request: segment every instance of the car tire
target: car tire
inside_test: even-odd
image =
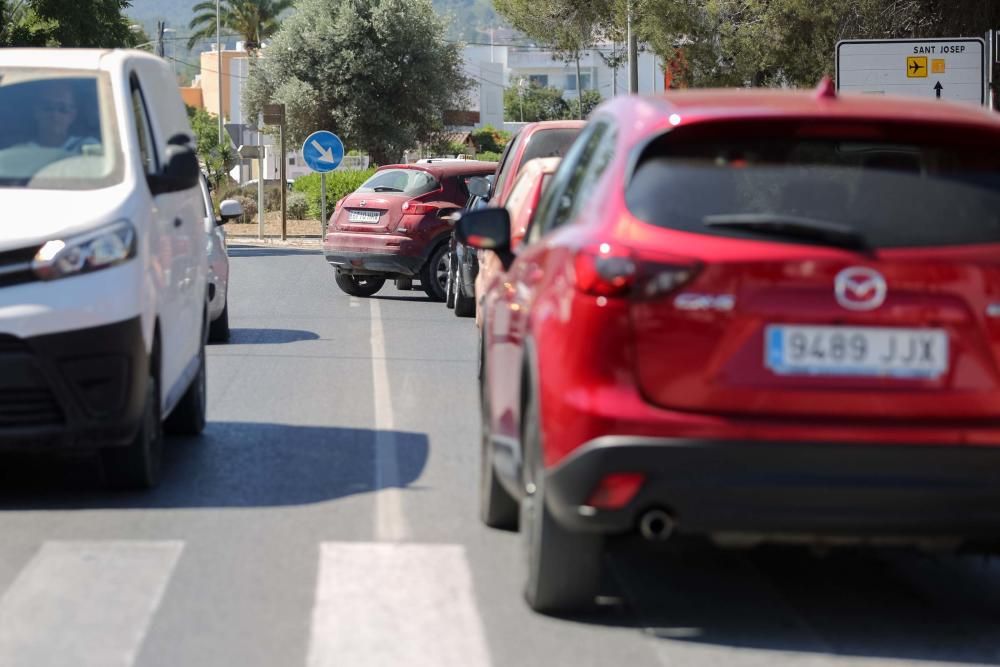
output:
[[[123,447],[108,447],[100,450],[101,467],[106,485],[111,488],[126,490],[141,490],[154,488],[160,481],[162,462],[163,436],[163,426],[161,422],[159,385],[155,374],[150,373],[147,385],[143,412],[139,428],[131,443]]]
[[[204,429],[206,421],[207,395],[207,376],[205,347],[203,342],[199,352],[198,371],[179,402],[164,423],[164,429],[169,434],[193,436],[200,434]]]
[[[517,530],[519,514],[518,503],[503,486],[498,477],[495,467],[495,451],[490,424],[490,407],[487,380],[483,378],[480,388],[482,425],[481,430],[480,485],[480,519],[486,525],[492,528],[507,530]]]
[[[451,309],[455,308],[457,281],[456,282],[455,266],[456,264],[453,252],[448,252],[448,272],[445,304],[447,308]]]
[[[209,342],[218,343],[224,343],[229,341],[230,337],[230,330],[228,312],[228,294],[227,296],[227,302],[219,316],[215,320],[211,322],[209,330]]]
[[[359,297],[370,297],[377,293],[385,284],[385,279],[370,276],[352,275],[337,271],[336,276],[336,282],[342,291],[352,296]]]
[[[464,288],[460,281],[455,288],[455,304],[454,308],[456,317],[474,317],[476,312],[475,296],[469,296],[465,295]]]
[[[431,300],[440,302],[445,301],[446,296],[447,266],[447,255],[449,251],[447,244],[441,244],[433,251],[421,272],[421,282],[423,290]]]
[[[525,410],[523,440],[525,459],[523,463],[526,474],[526,489],[533,489],[533,493],[526,493],[520,504],[520,527],[522,547],[526,566],[524,595],[529,606],[537,612],[551,614],[585,611],[593,607],[599,590],[603,558],[603,539],[601,535],[569,531],[557,522],[546,504],[545,475],[541,465],[540,428],[537,400],[529,395]]]

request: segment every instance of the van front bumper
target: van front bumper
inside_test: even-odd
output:
[[[141,421],[148,379],[149,361],[142,332],[141,318],[137,317],[119,323],[25,338],[0,333],[0,450],[96,449],[101,447],[126,445],[133,439]]]

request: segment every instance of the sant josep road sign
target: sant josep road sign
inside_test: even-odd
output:
[[[987,98],[986,42],[980,38],[945,38],[910,40],[849,40],[839,42],[836,49],[837,91],[876,94],[901,95],[966,102],[985,105]]]

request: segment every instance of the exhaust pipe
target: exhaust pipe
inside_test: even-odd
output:
[[[652,542],[661,542],[665,541],[671,537],[676,527],[676,522],[672,515],[666,511],[661,509],[653,509],[646,512],[640,517],[639,528],[640,533],[645,540]]]

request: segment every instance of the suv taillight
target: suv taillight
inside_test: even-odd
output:
[[[421,203],[411,199],[410,201],[404,202],[402,206],[402,211],[404,215],[426,215],[434,213],[438,211],[439,207],[435,205]]]
[[[644,258],[628,248],[614,247],[607,243],[603,243],[598,246],[578,251],[574,261],[576,288],[587,294],[605,297],[622,297],[633,294],[642,298],[655,298],[666,294],[689,282],[697,274],[698,264],[682,262],[666,262]]]

